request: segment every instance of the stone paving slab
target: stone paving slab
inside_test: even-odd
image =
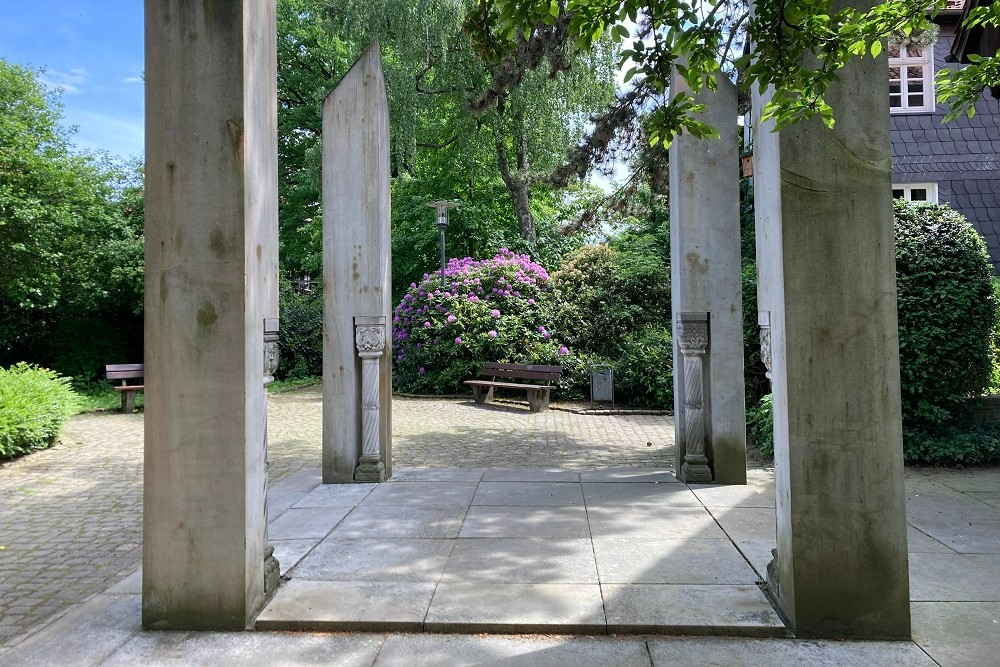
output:
[[[594,554],[594,548],[590,539],[573,539],[539,538],[517,539],[477,538],[457,540],[441,578],[441,582],[532,583],[574,583],[597,584],[599,580]]]
[[[387,638],[374,667],[476,667],[484,665],[512,665],[528,667],[605,666],[610,667],[650,667],[651,661],[646,642],[638,639],[618,639],[530,637],[492,637],[459,635],[413,635],[409,636],[391,636]]]
[[[467,538],[525,538],[529,537],[552,538],[589,538],[590,530],[587,518],[587,510],[583,507],[521,507],[477,505],[470,507],[458,537]]]
[[[482,583],[442,582],[437,587],[425,620],[425,630],[433,632],[492,633],[537,633],[558,632],[576,634],[603,634],[607,632],[601,589],[597,584]]]
[[[725,667],[737,665],[744,667],[812,666],[827,665],[841,667],[932,667],[937,664],[911,642],[818,641],[777,639],[677,638],[659,638],[648,641],[651,656],[656,667],[666,667],[676,665],[697,665]]]
[[[301,560],[291,572],[293,579],[336,581],[413,582],[438,582],[454,546],[454,539],[420,539],[398,538],[345,539],[330,536],[326,539]]]
[[[932,658],[940,665],[971,666],[990,666],[1000,664],[1000,602],[913,602],[911,606],[913,640]]]
[[[677,484],[665,485],[661,483],[583,482],[582,487],[588,508],[607,507],[652,507],[664,510],[682,507],[702,507],[702,501],[685,485]]]
[[[420,632],[436,586],[435,582],[369,582],[347,581],[314,581],[302,579],[294,579],[284,585],[280,595],[273,599],[260,614],[254,628],[263,631],[399,631]]]
[[[489,482],[485,481],[480,484],[472,503],[474,505],[515,506],[584,506],[584,499],[580,483],[538,482]]]
[[[593,546],[601,582],[619,584],[633,583],[664,584],[755,584],[759,578],[739,551],[731,548],[727,541],[707,539],[690,539],[594,538]]]
[[[101,667],[185,667],[198,666],[213,667],[224,666],[257,667],[328,665],[340,667],[370,667],[375,660],[384,641],[384,636],[363,634],[345,635],[325,635],[230,632],[149,632],[134,637],[103,663]]]
[[[354,509],[330,534],[335,537],[348,538],[362,538],[371,536],[409,538],[457,538],[468,508],[463,505],[439,507],[433,506],[381,505],[363,505]]]
[[[609,633],[621,634],[669,634],[688,635],[713,634],[726,636],[779,637],[788,636],[788,632],[762,591],[755,585],[627,584],[601,584]]]

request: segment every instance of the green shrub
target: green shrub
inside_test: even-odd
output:
[[[301,293],[293,289],[289,281],[283,280],[279,290],[280,312],[279,337],[279,364],[275,375],[279,379],[297,379],[322,376],[323,338],[323,299],[321,290],[316,289],[310,294]]]
[[[748,410],[746,415],[747,423],[747,445],[758,449],[763,456],[773,456],[774,452],[773,426],[773,405],[772,394],[766,394],[753,407]]]
[[[988,428],[975,426],[928,431],[913,429],[904,429],[904,456],[907,461],[946,465],[987,463],[1000,460],[1000,431],[995,428]]]
[[[993,328],[992,347],[991,372],[989,385],[986,391],[991,394],[1000,394],[1000,278],[994,276],[992,280],[994,300],[997,305]]]
[[[106,365],[118,363],[138,363],[142,361],[141,349],[136,358],[131,358],[124,322],[120,324],[95,316],[58,320],[47,334],[37,357],[44,365],[62,375],[72,377],[78,387],[98,380],[103,377]],[[139,319],[133,315],[129,319]]]
[[[673,373],[673,355],[671,331],[662,325],[650,324],[640,331],[627,334],[621,346],[614,373],[616,398],[634,406],[672,409],[674,400]]]
[[[571,253],[561,268],[553,273],[551,283],[554,297],[553,321],[568,346],[576,352],[616,359],[621,352],[620,347],[625,337],[654,324],[662,325],[671,321],[670,270],[660,255],[643,252],[642,246],[632,243],[633,250],[619,250],[608,245],[584,246]]]
[[[912,203],[895,200],[896,256],[903,421],[906,428],[928,431],[972,425],[968,397],[980,394],[989,383],[992,367],[996,303],[992,283],[992,269],[984,242],[964,217],[947,207],[929,203]]]
[[[395,310],[393,321],[394,385],[399,391],[430,394],[452,393],[466,389],[462,382],[475,376],[484,361],[541,364],[558,364],[570,356],[569,350],[559,342],[551,327],[547,307],[549,300],[547,271],[528,257],[502,248],[497,255],[488,260],[452,259],[446,269],[447,287],[442,288],[439,274],[426,274],[420,283],[412,283]]]
[[[573,351],[574,363],[563,363],[567,371],[560,385],[560,395],[571,398],[586,398],[589,394],[589,365],[596,363],[610,363],[614,368],[615,397],[617,401],[637,406],[670,407],[673,402],[672,349],[669,326],[671,320],[670,273],[655,235],[627,235],[616,245],[593,245],[581,247],[570,254],[562,267],[552,275],[553,322],[562,339]]]
[[[743,344],[744,348],[744,370],[745,400],[747,405],[753,405],[770,392],[770,382],[766,376],[766,370],[760,354],[760,328],[758,324],[757,285],[757,273],[755,263],[746,263],[742,269]]]
[[[50,446],[67,420],[76,412],[77,400],[67,378],[59,377],[54,371],[20,363],[5,369],[0,367],[0,458],[10,458]]]

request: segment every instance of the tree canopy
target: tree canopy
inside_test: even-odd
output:
[[[583,137],[590,117],[614,99],[615,55],[607,43],[590,52],[575,52],[554,77],[542,71],[526,74],[522,85],[473,108],[496,74],[474,54],[462,24],[471,5],[461,0],[279,0],[279,129],[282,259],[288,269],[316,274],[320,267],[320,132],[322,99],[372,39],[380,40],[390,109],[391,169],[393,178],[394,282],[408,284],[437,262],[437,236],[426,201],[455,198],[463,204],[453,212],[448,237],[450,254],[488,255],[503,246],[536,252],[538,236],[552,235],[562,210],[576,206],[574,197],[556,191],[538,177],[560,165],[567,151]],[[558,248],[562,240],[542,246]]]
[[[104,310],[140,313],[142,302],[142,231],[141,170],[137,165],[117,166],[104,157],[74,152],[69,133],[60,125],[62,113],[58,95],[47,91],[38,78],[39,72],[0,60],[0,358],[19,346],[38,343],[38,333],[61,318]]]
[[[537,67],[534,54],[564,51],[569,43],[587,51],[606,34],[621,47],[620,58],[635,86],[619,101],[619,109],[638,104],[649,111],[644,128],[651,144],[668,143],[677,132],[686,131],[698,136],[711,136],[716,131],[697,119],[698,106],[688,93],[671,93],[667,86],[673,64],[694,91],[715,87],[718,76],[732,76],[745,86],[774,87],[774,94],[763,113],[775,119],[778,128],[816,116],[830,127],[836,121],[824,94],[850,58],[880,55],[885,38],[907,36],[929,29],[931,18],[944,8],[947,0],[890,0],[868,9],[862,4],[824,0],[758,0],[751,11],[746,0],[674,0],[660,3],[634,0],[480,0],[466,23],[481,55],[510,74],[498,82],[492,94],[502,94],[506,88],[517,85],[523,73]],[[950,117],[969,112],[985,87],[1000,85],[1000,56],[974,58],[971,66],[938,74],[939,98],[953,106]],[[1000,3],[974,8],[965,24],[1000,27]],[[610,139],[592,141],[591,154],[601,156]]]

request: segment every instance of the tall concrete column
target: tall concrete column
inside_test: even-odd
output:
[[[716,92],[704,90],[696,98],[707,107],[700,117],[720,131],[721,138],[707,142],[686,134],[676,138],[670,148],[670,206],[672,299],[674,342],[675,436],[678,470],[684,481],[746,484],[746,426],[745,417],[738,166],[737,103],[736,88],[723,76]],[[701,401],[686,401],[685,353],[681,339],[681,317],[707,319],[707,349],[700,356]],[[688,418],[703,419],[703,447],[696,443],[697,452],[688,453]],[[671,94],[691,90],[675,69],[671,78]],[[700,461],[707,457],[708,468]]]
[[[828,130],[816,119],[773,134],[771,124],[759,122],[765,98],[755,97],[755,168],[759,323],[767,329],[762,337],[773,385],[777,532],[776,559],[769,568],[769,587],[798,636],[902,639],[910,636],[906,529],[904,499],[893,223],[891,202],[887,80],[886,57],[853,61],[826,95],[836,115],[836,128]],[[845,3],[866,11],[871,3]]]
[[[276,22],[274,0],[222,0],[206,3],[178,0],[147,0],[145,7],[146,37],[145,443],[142,625],[148,628],[191,629],[244,629],[264,602],[265,468],[264,320],[277,318]]]
[[[371,44],[323,103],[323,199],[324,320],[323,483],[344,483],[354,481],[362,453],[362,361],[356,350],[355,318],[383,318],[381,322],[391,322],[391,271],[388,110],[378,42]],[[391,358],[390,327],[382,327],[385,342],[378,359],[378,453],[386,477],[391,475]],[[372,469],[379,470],[368,457],[360,479],[373,482]]]

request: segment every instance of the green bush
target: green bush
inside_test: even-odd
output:
[[[994,301],[998,305],[993,325],[991,371],[989,386],[987,388],[987,393],[992,394],[1000,394],[1000,278],[994,276],[992,280],[993,287]]]
[[[766,376],[766,370],[760,354],[760,328],[758,322],[757,291],[757,273],[755,263],[746,263],[742,269],[743,344],[744,348],[744,370],[745,400],[747,405],[753,405],[770,392],[770,383]]]
[[[669,269],[653,234],[625,236],[617,245],[593,245],[581,247],[570,254],[562,267],[552,275],[553,322],[562,339],[570,348],[577,363],[563,364],[568,371],[560,385],[561,395],[572,398],[586,398],[589,394],[589,364],[610,363],[615,369],[615,400],[636,406],[671,407],[673,402],[672,350],[669,326],[671,314]]]
[[[558,364],[570,356],[569,350],[559,342],[551,327],[547,307],[549,300],[547,271],[528,257],[502,248],[497,255],[488,260],[452,259],[446,269],[447,287],[442,288],[439,274],[426,274],[420,283],[412,283],[395,310],[393,321],[394,385],[399,391],[430,394],[452,393],[466,389],[462,382],[475,376],[484,361],[541,364]]]
[[[904,429],[904,456],[907,461],[947,465],[988,463],[1000,460],[1000,433],[997,429],[975,426],[925,431],[917,429]]]
[[[660,408],[672,408],[674,400],[673,373],[673,355],[671,331],[662,325],[650,324],[641,330],[626,335],[615,368],[615,388],[616,398],[634,406]]]
[[[671,319],[670,270],[661,257],[638,249],[622,250],[603,244],[582,247],[571,253],[561,268],[553,273],[551,283],[554,297],[553,322],[570,348],[578,352],[612,358],[619,357],[621,343],[627,335],[643,330],[648,325],[669,323]]]
[[[286,279],[280,284],[279,364],[275,375],[279,379],[297,379],[322,376],[323,338],[323,299],[321,290],[317,289],[308,294],[297,292]]]
[[[968,397],[980,394],[989,383],[992,368],[993,340],[996,312],[991,266],[984,242],[962,215],[945,206],[928,203],[912,203],[895,200],[896,256],[903,422],[908,429],[932,430],[972,424]]]
[[[774,456],[773,423],[773,405],[772,394],[766,394],[753,407],[748,410],[746,415],[747,425],[747,445],[758,449],[763,456]]]
[[[76,412],[77,398],[70,386],[68,379],[60,377],[53,371],[22,363],[6,368],[0,368],[0,458],[10,458],[50,446],[67,420]]]
[[[1000,460],[999,432],[977,426],[973,421],[973,404],[968,398],[979,394],[991,384],[997,356],[998,302],[1000,291],[995,283],[984,242],[964,218],[944,205],[895,201],[896,251],[904,453],[907,461],[931,463],[976,463]],[[759,446],[764,453],[773,453],[773,420],[769,394],[748,412],[748,442]]]

